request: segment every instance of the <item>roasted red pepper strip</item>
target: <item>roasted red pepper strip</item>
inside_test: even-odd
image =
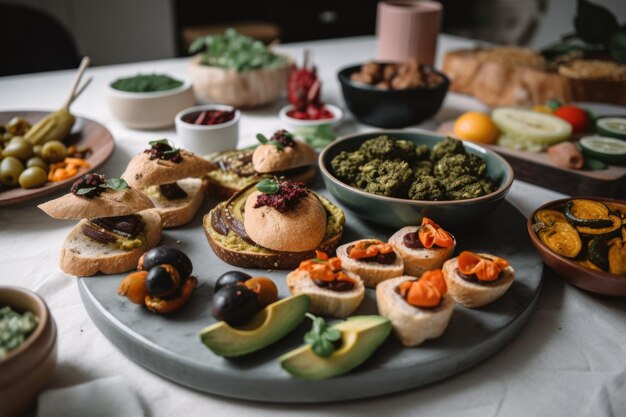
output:
[[[337,257],[329,258],[327,254],[320,251],[316,251],[316,255],[317,259],[308,260],[301,262],[298,269],[304,270],[309,272],[311,279],[315,280],[319,280],[327,282],[340,281],[346,281],[354,283],[354,281],[341,270],[341,260]]]
[[[181,291],[178,297],[169,300],[161,299],[148,295],[145,297],[145,306],[151,311],[161,314],[166,314],[175,312],[184,306],[192,294],[197,284],[197,279],[193,276],[189,276],[182,285]]]
[[[418,237],[423,246],[430,249],[434,246],[445,248],[449,248],[453,246],[454,242],[454,238],[436,223],[428,218],[424,217],[421,225],[418,231]]]
[[[374,240],[372,241],[360,241],[356,242],[352,248],[349,253],[349,257],[353,259],[360,259],[373,257],[379,254],[385,254],[389,253],[393,251],[393,247],[391,244],[380,242],[382,241]]]
[[[430,308],[438,306],[447,291],[447,287],[441,269],[439,269],[425,272],[418,281],[405,281],[397,288],[400,294],[411,306]]]
[[[458,266],[460,272],[466,275],[475,275],[480,281],[493,281],[497,279],[501,271],[510,265],[507,261],[501,258],[495,257],[492,259],[484,257],[468,251],[462,251],[458,258]]]

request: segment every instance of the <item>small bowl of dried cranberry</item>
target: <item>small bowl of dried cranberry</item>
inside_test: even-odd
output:
[[[324,124],[328,124],[332,125],[337,123],[343,118],[343,112],[339,107],[329,104],[324,104],[318,107],[310,106],[303,111],[299,111],[292,105],[288,105],[282,108],[279,112],[279,118],[284,125],[289,128],[294,128],[306,126],[316,126]]]
[[[238,127],[241,114],[239,110],[229,105],[213,104],[208,104],[185,109],[176,115],[175,121],[178,140],[184,148],[202,155],[229,150],[236,149],[238,140]]]

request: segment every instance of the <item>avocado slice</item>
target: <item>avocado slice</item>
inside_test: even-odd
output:
[[[287,372],[299,378],[310,380],[320,380],[346,373],[362,363],[385,341],[392,329],[391,323],[387,318],[377,315],[354,316],[333,326],[342,332],[342,346],[330,356],[325,358],[315,354],[310,345],[306,344],[280,357],[280,364]]]
[[[256,314],[245,326],[235,328],[222,321],[209,326],[200,332],[201,341],[217,355],[225,357],[238,357],[259,350],[281,339],[297,327],[305,317],[311,301],[307,295],[302,294],[285,298],[269,305]]]

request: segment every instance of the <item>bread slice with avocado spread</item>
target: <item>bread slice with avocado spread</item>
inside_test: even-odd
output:
[[[315,257],[315,249],[333,254],[340,241],[345,220],[343,211],[325,198],[305,188],[295,207],[280,214],[274,207],[264,206],[254,208],[253,201],[260,196],[255,184],[251,184],[234,195],[228,200],[219,204],[205,216],[203,222],[208,242],[218,257],[230,264],[245,268],[274,269],[294,269],[303,261]],[[246,221],[246,211],[249,215],[251,210],[259,210],[260,216],[253,216]],[[281,187],[290,181],[279,182]],[[275,194],[277,200],[282,189]],[[257,241],[253,240],[250,235],[255,236]]]

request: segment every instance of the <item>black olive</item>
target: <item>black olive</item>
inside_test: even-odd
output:
[[[221,275],[217,280],[215,284],[215,294],[224,287],[235,284],[244,282],[251,278],[251,276],[243,272],[239,271],[228,271]]]
[[[218,320],[222,320],[230,325],[234,326],[243,324],[249,321],[259,310],[258,302],[256,293],[244,286],[240,285],[230,285],[220,289],[219,291],[215,293],[211,307],[211,314]]]
[[[146,279],[146,287],[149,294],[156,297],[164,297],[172,294],[177,290],[180,285],[180,277],[176,269],[170,265],[159,265],[151,268],[148,272]]]
[[[178,272],[183,280],[190,276],[192,271],[192,264],[188,256],[179,250],[177,249],[163,246],[159,246],[150,250],[143,255],[139,263],[139,269],[149,270],[158,265],[165,264],[172,265]]]

